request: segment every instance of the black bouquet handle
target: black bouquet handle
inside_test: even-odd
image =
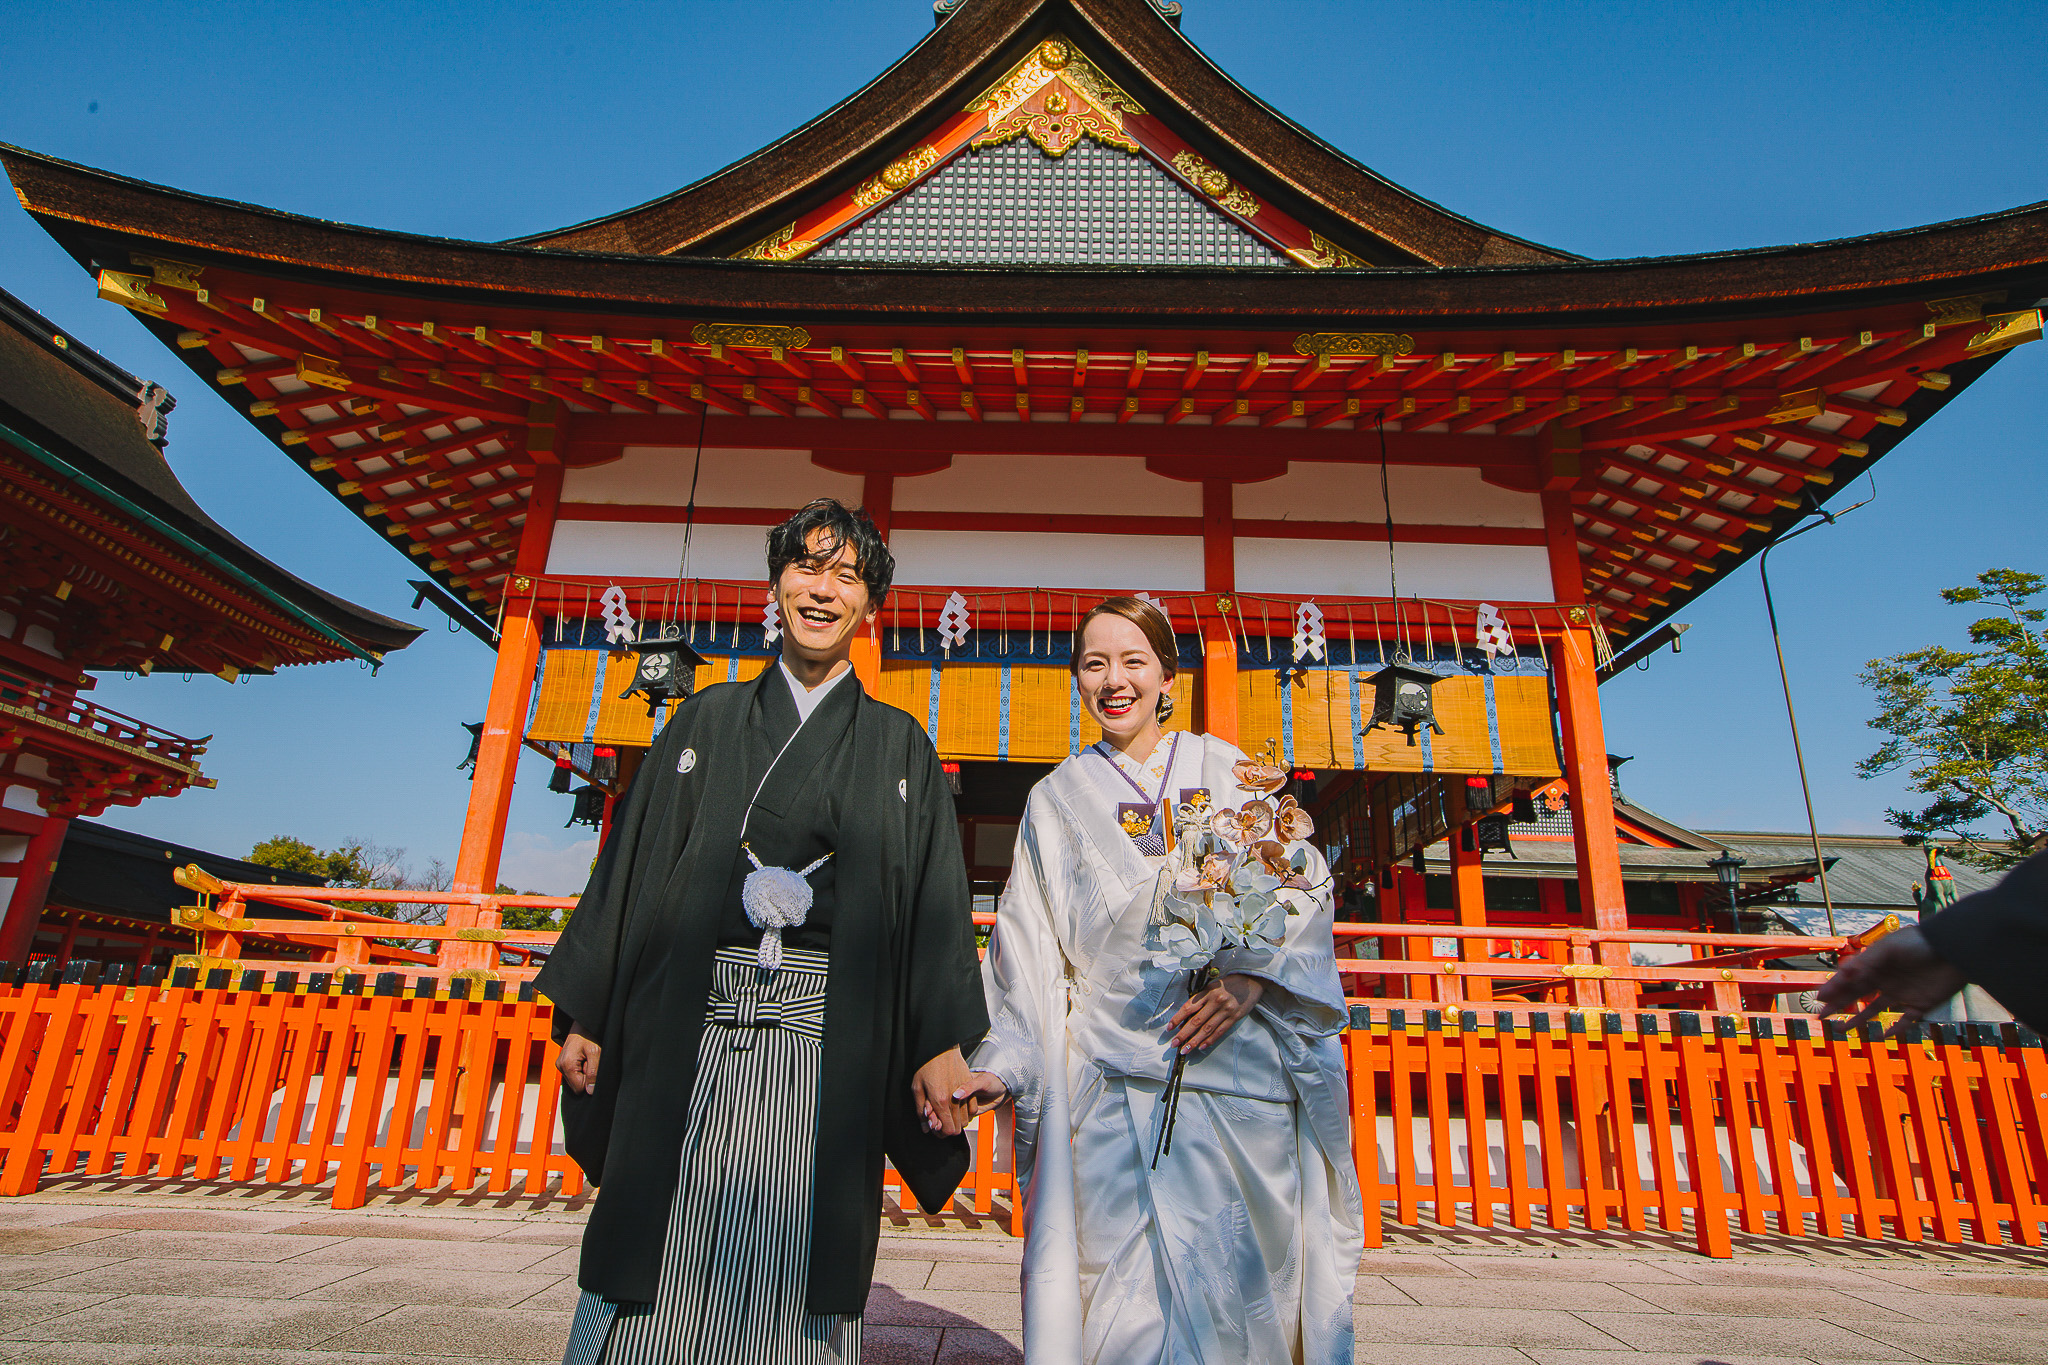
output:
[[[1183,1074],[1187,1063],[1187,1052],[1181,1049],[1177,1054],[1163,1096],[1163,1114],[1151,1166],[1155,1171],[1162,1154],[1170,1155],[1172,1136],[1182,1089]],[[1220,979],[1221,974],[1212,962],[1189,972],[1189,997],[1191,1001]]]

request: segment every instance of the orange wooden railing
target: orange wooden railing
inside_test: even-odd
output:
[[[2012,1027],[1934,1025],[1886,1042],[1877,1030],[1764,1013],[1620,1010],[1603,997],[1617,991],[1777,992],[1808,987],[1823,974],[1769,971],[1757,959],[1820,945],[1854,952],[1858,941],[1375,924],[1339,927],[1340,938],[1522,938],[1521,958],[1342,960],[1352,982],[1434,999],[1354,999],[1346,1047],[1355,1148],[1374,1245],[1388,1223],[1690,1230],[1703,1253],[1729,1255],[1733,1225],[1748,1233],[2039,1243],[2048,1208],[2048,1065],[2039,1039]],[[583,1176],[559,1147],[550,1009],[526,980],[472,980],[426,963],[398,971],[246,958],[231,966],[200,954],[166,983],[73,962],[58,981],[0,968],[0,1194],[27,1194],[49,1177],[109,1175],[331,1185],[334,1207],[358,1207],[373,1187],[579,1195]],[[976,1125],[973,1169],[949,1216],[1008,1214],[1014,1195],[1005,1115]],[[201,933],[213,948],[285,934],[336,953],[359,951],[361,920],[246,922],[216,906]],[[1709,957],[1640,969],[1610,960],[1629,942],[1677,942]],[[363,893],[255,887],[242,898],[319,903]],[[553,935],[505,930],[504,943],[544,945]],[[458,933],[406,925],[406,935],[446,943]],[[1504,997],[1484,1003],[1457,997],[1491,986]]]

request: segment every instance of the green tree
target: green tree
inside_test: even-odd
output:
[[[533,930],[558,930],[564,927],[572,911],[567,909],[558,912],[539,907],[506,906],[501,911],[501,927],[508,929]],[[499,884],[494,893],[501,895],[536,895],[541,893],[516,890],[509,885]]]
[[[1888,810],[1887,819],[1903,831],[1955,844],[1960,857],[1987,868],[2005,868],[2048,843],[2048,655],[2040,629],[2048,612],[2036,604],[2048,582],[2042,575],[1994,568],[1978,576],[1976,586],[1946,589],[1941,596],[1950,604],[1991,604],[1997,611],[1969,625],[1970,650],[1937,645],[1869,662],[1860,676],[1875,694],[1880,708],[1868,725],[1890,737],[1857,767],[1864,779],[1904,770],[1914,791],[1931,799],[1918,810]],[[1994,818],[2004,823],[2003,838],[1981,834],[1976,826]]]

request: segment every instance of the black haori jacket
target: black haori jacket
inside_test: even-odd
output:
[[[954,805],[931,741],[909,714],[868,697],[853,677],[841,679],[801,728],[786,681],[773,665],[755,681],[711,687],[677,707],[637,773],[578,905],[536,986],[557,1008],[557,1037],[571,1020],[603,1046],[595,1096],[562,1093],[567,1150],[600,1188],[584,1237],[579,1285],[615,1301],[655,1300],[717,944],[751,866],[740,848],[742,817],[760,785],[746,837],[764,865],[800,868],[831,851],[834,883],[807,1308],[815,1314],[862,1313],[876,1260],[885,1154],[927,1210],[949,1202],[969,1164],[967,1142],[925,1132],[909,1091],[916,1068],[949,1048],[975,1042],[988,1028]]]

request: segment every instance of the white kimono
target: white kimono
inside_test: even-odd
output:
[[[1145,856],[1118,822],[1118,804],[1137,800],[1130,780],[1098,751],[1072,756],[1032,789],[983,975],[992,1029],[971,1063],[1002,1078],[1015,1100],[1017,1171],[1026,1238],[1022,1277],[1026,1362],[1035,1365],[1330,1365],[1353,1359],[1352,1290],[1362,1247],[1362,1204],[1351,1153],[1346,1074],[1339,1040],[1347,1012],[1333,957],[1329,892],[1292,892],[1286,939],[1277,953],[1224,952],[1216,965],[1268,983],[1253,1013],[1187,1066],[1171,1150],[1150,1168],[1174,1055],[1168,1022],[1186,1000],[1188,972],[1155,966],[1150,913],[1163,858]],[[1231,767],[1244,756],[1223,740],[1182,734],[1163,778],[1167,798],[1206,787],[1215,806],[1236,806],[1258,794],[1239,789]],[[1328,878],[1322,858],[1311,849],[1311,879]]]

